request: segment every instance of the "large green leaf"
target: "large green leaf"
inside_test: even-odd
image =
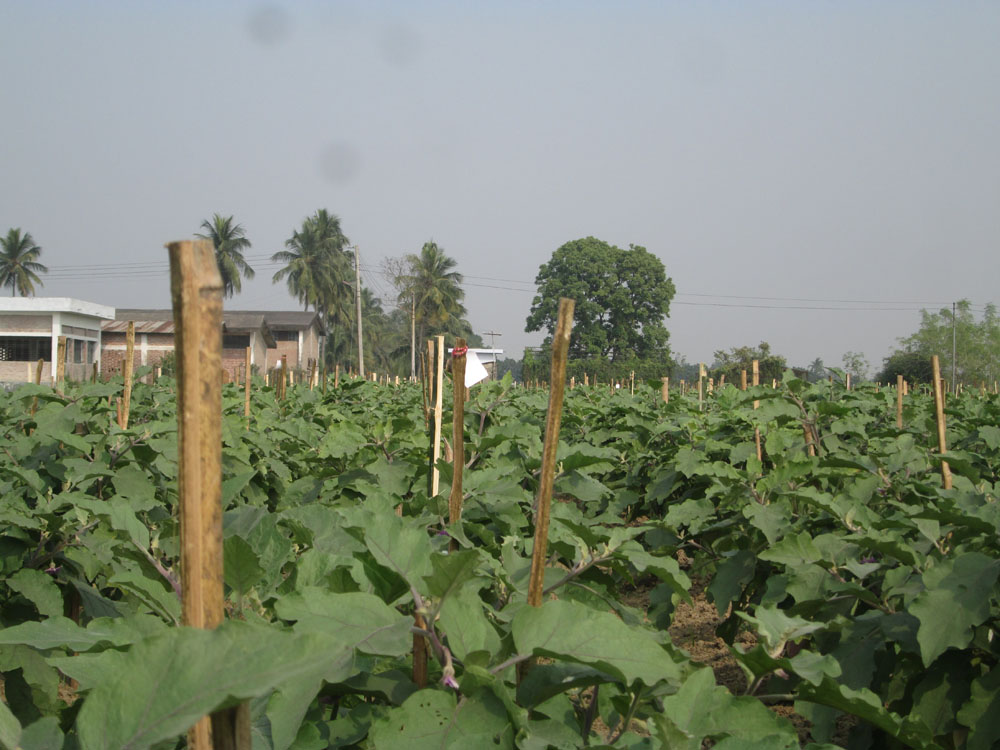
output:
[[[0,644],[20,644],[43,650],[62,648],[79,652],[85,652],[99,645],[118,647],[136,642],[165,628],[163,621],[151,615],[135,615],[125,618],[100,618],[91,621],[85,628],[64,617],[51,617],[41,622],[26,622],[0,631]]]
[[[452,694],[436,690],[422,690],[415,693],[400,706],[389,711],[385,718],[374,723],[370,735],[374,750],[415,750],[419,748],[439,748],[443,750],[475,750],[481,748],[513,748],[513,727],[500,700],[480,691],[474,699],[464,698],[458,699]]]
[[[283,619],[296,622],[294,630],[305,633],[325,633],[334,634],[343,641],[366,653],[390,656],[398,656],[406,653],[411,646],[410,631],[412,619],[389,607],[376,596],[362,592],[334,593],[315,587],[309,587],[283,597],[275,603],[275,612]]]
[[[265,694],[283,682],[312,675],[336,674],[342,678],[349,674],[353,648],[336,636],[303,635],[231,622],[213,631],[177,627],[133,646],[115,667],[116,677],[95,687],[85,700],[75,725],[82,750],[146,748],[184,732],[203,715],[245,699]]]
[[[663,680],[676,681],[682,676],[681,657],[675,656],[659,643],[649,631],[630,627],[612,614],[595,610],[573,601],[556,600],[546,602],[540,607],[524,607],[515,616],[510,626],[518,653],[532,653],[589,665],[601,670],[630,685],[637,679],[650,686]]]
[[[917,637],[923,662],[927,667],[949,647],[964,648],[972,640],[972,628],[982,623],[990,614],[990,599],[995,597],[994,587],[1000,572],[1000,561],[976,552],[969,552],[950,559],[943,560],[924,573],[923,580],[926,589],[911,603],[910,612],[921,622]]]

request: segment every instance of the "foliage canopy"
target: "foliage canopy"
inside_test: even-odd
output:
[[[614,362],[630,359],[667,361],[669,357],[668,332],[663,323],[676,290],[660,259],[641,246],[631,245],[625,250],[593,237],[569,241],[556,250],[549,261],[541,266],[535,281],[538,290],[526,323],[526,332],[547,330],[546,345],[550,343],[557,323],[559,298],[566,297],[576,300],[574,320],[569,356],[574,359],[601,359]]]

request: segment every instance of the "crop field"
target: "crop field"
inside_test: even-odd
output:
[[[175,383],[169,378],[134,385],[129,428],[119,428],[114,404],[123,382],[68,385],[63,393],[31,384],[0,397],[0,575],[0,748],[182,748],[188,728],[208,712],[243,703],[250,713],[253,747],[269,750],[476,748],[660,748],[733,750],[795,748],[937,748],[983,750],[1000,746],[1000,645],[997,641],[1000,514],[1000,396],[978,392],[948,397],[946,438],[953,488],[943,489],[933,396],[915,390],[905,397],[900,429],[895,389],[806,382],[788,374],[776,387],[718,388],[701,404],[692,392],[662,401],[659,382],[611,392],[606,384],[565,390],[542,607],[528,606],[527,595],[548,392],[499,381],[473,387],[466,405],[462,520],[449,524],[450,446],[440,462],[440,491],[429,497],[429,439],[420,384],[384,385],[346,377],[324,389],[290,385],[284,400],[255,378],[249,421],[244,415],[243,387],[223,385],[223,548],[227,620],[214,631],[182,627]],[[414,660],[427,655],[426,676]]]

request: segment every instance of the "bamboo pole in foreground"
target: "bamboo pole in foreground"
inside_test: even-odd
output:
[[[449,504],[449,524],[457,523],[461,516],[463,493],[463,473],[465,458],[464,446],[465,374],[468,349],[465,338],[457,338],[452,351],[453,401],[453,421],[452,432],[453,454],[453,473]],[[450,545],[453,551],[457,549],[457,543],[453,538]]]
[[[757,460],[762,461],[762,451],[760,430],[759,427],[755,427],[754,434],[755,445]],[[752,360],[752,386],[758,386],[760,381],[759,368],[759,360]],[[759,400],[754,400],[753,405],[754,410],[758,409],[760,404]]]
[[[247,419],[247,430],[250,429],[251,401],[251,347],[247,346],[245,353],[245,371],[244,394],[244,415]]]
[[[532,606],[541,606],[544,587],[544,574],[547,551],[547,537],[562,408],[566,363],[575,303],[572,299],[560,298],[559,316],[552,344],[551,385],[544,440],[541,473],[535,515],[535,531],[529,584],[528,603]]]
[[[56,390],[61,393],[65,378],[66,354],[67,339],[66,336],[59,336],[57,342],[57,356],[56,367],[54,377],[54,381]]]
[[[663,403],[669,403],[669,377],[662,377],[661,380],[662,384],[661,389],[661,395]]]
[[[932,355],[932,365],[937,432],[939,453],[946,453],[946,440],[944,406],[944,402],[939,360],[938,355]],[[942,482],[944,489],[952,489],[952,477],[949,465],[947,461],[942,460],[941,465]]]
[[[123,430],[127,429],[130,415],[130,406],[133,382],[134,362],[134,352],[135,334],[134,321],[128,321],[126,336],[126,352],[123,364],[123,377],[122,412],[119,425]]]
[[[903,429],[903,406],[904,384],[903,377],[901,374],[897,374],[896,393],[896,404],[897,408],[896,425],[898,429]]]
[[[178,461],[180,512],[182,597],[183,624],[210,630],[223,622],[224,610],[221,487],[221,382],[218,374],[221,367],[222,282],[216,265],[213,246],[210,241],[185,241],[168,244],[171,272],[171,290],[176,327],[178,424]],[[251,743],[248,703],[201,718],[188,732],[189,747],[195,750],[249,750]]]
[[[433,442],[431,452],[432,467],[431,472],[431,491],[430,496],[434,497],[438,494],[440,477],[436,464],[440,457],[443,408],[443,372],[444,350],[444,336],[440,335],[436,337],[435,374],[434,394],[435,402],[433,414]]]

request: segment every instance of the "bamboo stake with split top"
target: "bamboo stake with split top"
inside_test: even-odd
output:
[[[440,474],[436,464],[440,458],[443,409],[443,384],[444,376],[443,372],[444,358],[444,336],[440,335],[436,337],[435,373],[433,423],[433,441],[431,449],[431,497],[437,496],[439,489]]]
[[[932,355],[932,365],[937,432],[939,453],[943,454],[947,451],[946,442],[946,430],[944,410],[944,401],[943,384],[940,374],[940,367],[938,355]],[[941,470],[943,487],[947,490],[952,488],[952,477],[948,461],[941,460]]]
[[[535,530],[529,584],[528,603],[532,606],[542,606],[544,586],[544,575],[547,552],[547,538],[562,409],[566,363],[575,303],[573,299],[561,298],[556,329],[552,342],[551,387],[545,430],[541,472],[538,495],[535,505]]]
[[[67,338],[64,336],[59,336],[57,342],[57,358],[55,374],[55,386],[58,392],[61,392],[65,379],[66,354]]]
[[[575,376],[574,376],[570,378],[570,389],[573,390],[575,389]]]
[[[449,505],[449,524],[455,524],[460,520],[463,500],[462,488],[465,457],[464,448],[464,422],[465,388],[464,383],[468,349],[465,338],[457,338],[452,353],[453,401],[453,426],[452,431],[453,453],[453,474]],[[451,550],[457,549],[457,542],[452,538]]]
[[[589,377],[587,373],[585,371],[584,375],[584,379],[583,382],[584,386],[588,386],[590,385],[589,381]]]
[[[757,461],[762,461],[762,451],[760,430],[759,427],[755,427],[754,434]],[[759,360],[752,360],[752,386],[758,386],[760,381],[759,364]],[[760,404],[759,400],[754,400],[752,409],[757,410]]]
[[[661,387],[661,391],[662,401],[665,403],[669,403],[669,377],[661,377],[662,386]]]
[[[245,368],[244,391],[244,415],[247,419],[246,429],[250,430],[251,400],[251,347],[246,347],[245,354]]]
[[[133,385],[135,332],[134,321],[129,321],[127,326],[126,335],[126,350],[123,373],[124,377],[123,394],[123,409],[122,422],[120,425],[122,429],[127,429],[129,421],[130,413],[131,396]]]
[[[896,398],[897,411],[896,420],[896,425],[898,429],[903,429],[903,406],[904,384],[903,376],[899,374],[897,375]]]
[[[224,620],[221,481],[221,383],[218,374],[221,366],[222,285],[211,241],[170,243],[169,249],[177,360],[179,514],[181,539],[182,612],[184,625],[208,629],[216,628]],[[251,745],[249,707],[246,703],[203,718],[189,730],[189,746],[195,750],[226,748],[250,749]]]

